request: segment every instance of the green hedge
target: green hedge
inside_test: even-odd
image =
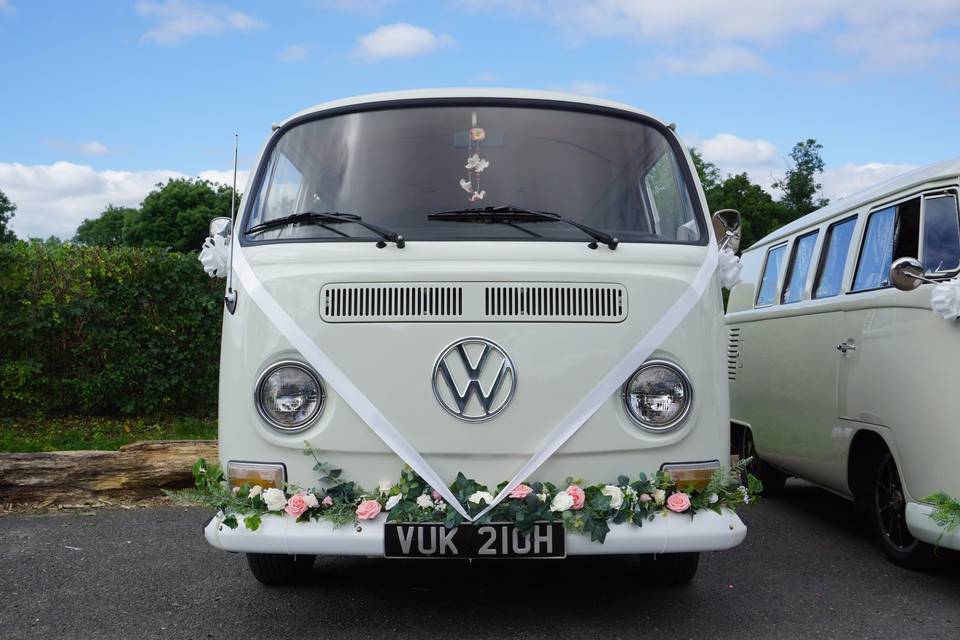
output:
[[[182,415],[212,415],[216,406],[223,281],[211,279],[203,271],[195,255],[129,248],[109,248],[17,242],[0,247],[0,416],[85,415],[148,415],[162,413]]]

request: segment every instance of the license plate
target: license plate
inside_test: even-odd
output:
[[[565,538],[562,522],[549,523],[537,523],[529,534],[523,536],[512,523],[494,523],[482,525],[463,524],[449,530],[441,523],[386,523],[384,531],[384,552],[386,557],[397,558],[565,558]]]

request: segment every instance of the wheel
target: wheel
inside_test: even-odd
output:
[[[247,558],[250,569],[256,579],[263,584],[271,586],[281,586],[297,584],[304,581],[311,573],[314,563],[315,556],[309,555],[294,555],[246,553]]]
[[[879,460],[873,482],[872,499],[869,505],[872,525],[875,535],[888,558],[896,564],[912,570],[926,570],[935,567],[936,559],[933,547],[913,537],[906,524],[905,511],[907,503],[896,464],[889,451],[884,451]]]
[[[655,555],[653,559],[653,577],[659,584],[667,586],[682,586],[688,584],[696,575],[699,564],[699,552],[691,553],[671,553]]]
[[[742,482],[746,485],[748,473],[756,476],[763,484],[762,496],[776,496],[782,494],[788,476],[779,470],[772,467],[762,461],[757,454],[755,449],[751,430],[745,427],[741,427],[735,431],[736,440],[734,446],[741,460],[748,458],[752,459],[744,471]]]

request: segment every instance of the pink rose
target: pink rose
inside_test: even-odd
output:
[[[565,491],[573,500],[573,504],[570,509],[579,510],[583,508],[585,503],[585,492],[579,485],[570,485]]]
[[[363,500],[356,509],[356,515],[359,520],[367,520],[375,518],[381,512],[381,505],[375,500]]]
[[[323,507],[329,507],[333,505],[333,499],[328,495],[323,498],[323,499],[321,503]]]
[[[437,501],[442,499],[442,498],[441,494],[437,491],[435,490],[431,490],[431,496],[434,501]]]
[[[286,506],[284,510],[289,514],[295,517],[298,517],[308,510],[309,506],[304,493],[298,493],[288,499]]]
[[[686,493],[681,492],[677,492],[670,495],[667,499],[666,504],[669,509],[675,512],[680,513],[685,511],[690,508],[691,504],[689,497]]]
[[[523,499],[527,497],[533,490],[530,486],[524,484],[520,484],[513,489],[508,495],[509,498],[518,499]]]

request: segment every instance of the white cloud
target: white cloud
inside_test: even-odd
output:
[[[672,55],[660,55],[654,60],[656,69],[664,69],[669,72],[680,75],[697,75],[701,76],[743,72],[752,73],[765,73],[769,71],[769,65],[758,55],[749,49],[739,46],[719,46],[700,54],[688,57]]]
[[[570,88],[571,92],[582,95],[595,96],[600,96],[605,95],[611,92],[611,86],[605,82],[597,81],[584,80],[571,83]]]
[[[344,11],[358,11],[366,13],[376,13],[392,3],[396,0],[314,0],[313,4],[323,8],[329,8]]]
[[[308,54],[308,48],[303,45],[295,44],[287,47],[276,56],[278,60],[284,63],[291,63],[300,62],[306,59]]]
[[[188,177],[181,172],[169,170],[125,171],[108,170],[98,171],[89,166],[60,161],[49,165],[25,165],[17,163],[0,163],[0,188],[18,207],[11,226],[20,238],[55,235],[65,240],[72,237],[82,219],[96,217],[110,204],[136,207],[155,186],[172,178]],[[200,173],[198,177],[230,185],[232,181],[232,171],[207,170]],[[238,174],[238,188],[242,190],[246,182],[248,171]]]
[[[141,36],[141,40],[164,45],[176,44],[190,37],[222,35],[228,31],[247,31],[263,27],[264,23],[252,15],[220,5],[209,5],[186,0],[142,0],[136,4],[136,11],[142,16],[156,20],[157,24]]]
[[[818,180],[822,185],[823,195],[834,201],[871,187],[916,168],[916,166],[908,164],[891,164],[874,162],[860,165],[849,163],[836,167],[827,168]]]
[[[7,0],[0,0],[0,13],[5,13],[11,15],[16,13],[14,6]]]
[[[73,153],[90,156],[103,156],[117,153],[120,149],[110,147],[96,140],[84,142],[71,142],[58,139],[47,139],[42,142],[50,147]]]
[[[453,38],[446,34],[435,34],[428,29],[401,22],[382,26],[358,39],[354,54],[358,57],[367,61],[423,55],[454,44]]]

